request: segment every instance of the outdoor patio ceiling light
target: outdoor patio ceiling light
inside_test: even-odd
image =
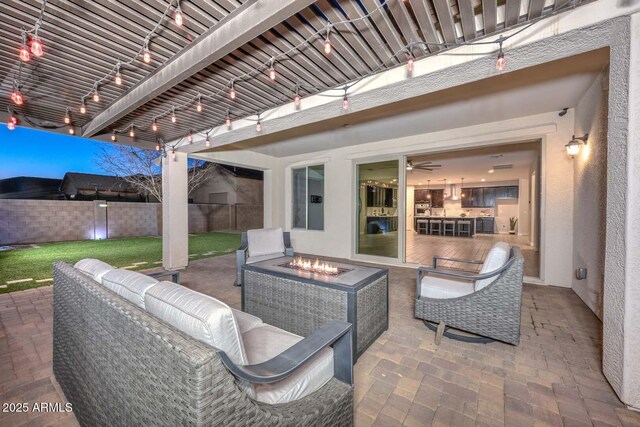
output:
[[[190,130],[187,137],[188,142],[191,144],[193,142],[193,138],[192,133]]]
[[[409,171],[413,170],[413,166],[412,161],[407,161],[406,170]]]
[[[12,111],[9,110],[10,115],[8,120],[7,125],[8,130],[14,130],[16,125],[18,124],[18,120],[17,118]]]
[[[172,149],[171,156],[172,160],[175,160],[176,158],[176,154],[175,149]]]
[[[504,70],[506,63],[505,57],[503,51],[503,47],[504,37],[501,36],[498,40],[499,46],[499,52],[497,57],[496,66],[496,70],[500,72]]]
[[[236,96],[236,94],[234,86],[234,82],[232,81],[231,80],[230,86],[229,97],[233,100],[235,100]]]
[[[100,97],[99,95],[97,83],[95,86],[94,84],[93,96],[92,98],[95,103],[96,101],[96,103],[100,101]]]
[[[116,85],[120,86],[122,83],[122,77],[120,71],[121,64],[119,61],[116,66],[115,83]]]
[[[111,136],[111,140],[112,142],[116,142],[117,140],[116,132],[114,131],[113,131]]]
[[[342,106],[343,110],[348,110],[349,108],[349,100],[347,94],[347,90],[349,89],[345,87],[344,91],[343,102]]]
[[[582,146],[588,144],[588,138],[589,134],[588,133],[581,137],[577,137],[573,135],[572,139],[569,143],[565,145],[568,155],[572,158],[579,153]]]
[[[19,84],[16,82],[14,82],[14,88],[11,94],[11,98],[13,103],[17,105],[21,105],[24,103],[24,99],[23,95],[19,89]]]
[[[225,119],[225,123],[227,127],[228,130],[232,129],[231,128],[232,123],[229,111],[228,110]]]
[[[155,150],[158,151],[160,151],[161,148],[159,143],[157,141],[155,145]]]
[[[171,122],[174,123],[176,123],[177,119],[175,113],[175,108],[172,108]]]
[[[143,61],[147,64],[151,62],[151,54],[149,48],[149,40],[147,37],[144,42],[144,44],[142,54]]]
[[[206,147],[210,147],[211,144],[209,135],[207,135],[205,141],[205,145]]]
[[[332,24],[328,24],[327,26],[326,35],[324,43],[324,51],[327,56],[331,53],[331,49],[330,32],[333,25]]]
[[[69,124],[71,123],[71,117],[70,119],[69,109],[67,108],[65,112],[64,121],[64,123],[68,125]]]
[[[174,17],[174,21],[177,26],[182,26],[183,22],[183,14],[180,6],[180,2],[178,0]]]
[[[159,131],[158,130],[157,122],[155,118],[154,118],[152,122],[152,130],[155,132]]]
[[[276,71],[274,66],[275,60],[276,59],[272,57],[270,62],[269,75],[269,76],[272,81],[275,81],[276,79]]]
[[[71,125],[68,130],[68,131],[70,135],[74,135],[75,133],[75,131],[73,127]]]
[[[134,128],[132,125],[129,132],[129,137],[134,138],[135,136]]]
[[[202,112],[203,108],[201,101],[201,95],[198,95],[198,101],[196,105],[196,111],[198,112]]]
[[[23,31],[22,36],[22,44],[19,51],[19,55],[21,60],[26,63],[30,60],[30,54],[29,50],[27,46],[27,36],[26,32]]]
[[[41,57],[43,54],[43,45],[41,41],[38,37],[37,34],[37,29],[36,32],[32,40],[31,41],[31,52],[37,57]]]
[[[410,44],[408,48],[407,70],[410,73],[412,73],[415,59],[415,57],[413,53],[413,44]]]
[[[260,117],[258,115],[258,119],[256,125],[256,130],[257,132],[261,132],[262,128]]]

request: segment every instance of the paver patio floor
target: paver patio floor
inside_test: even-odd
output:
[[[601,323],[570,289],[525,285],[523,294],[522,339],[519,347],[498,343],[482,345],[457,342],[444,338],[440,346],[433,345],[434,334],[413,317],[413,301],[415,294],[415,270],[393,267],[390,271],[390,327],[361,357],[355,367],[356,426],[504,426],[640,426],[640,414],[627,410],[618,399],[603,376],[601,368]],[[52,374],[52,286],[0,295],[0,402],[64,402],[64,398]],[[240,308],[240,288],[232,286],[235,272],[235,258],[231,255],[194,261],[180,276],[184,285],[223,300],[233,307]],[[0,413],[0,426],[33,425],[77,425],[74,416],[66,413]]]

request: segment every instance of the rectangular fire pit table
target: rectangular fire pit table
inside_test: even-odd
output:
[[[332,276],[306,271],[292,269],[285,266],[294,258],[282,257],[243,266],[242,305],[244,311],[261,318],[264,322],[304,337],[323,326],[329,321],[334,319],[348,321],[353,325],[354,362],[388,327],[388,270],[333,262],[331,264],[344,271],[336,276]]]

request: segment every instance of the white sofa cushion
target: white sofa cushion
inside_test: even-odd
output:
[[[274,254],[284,254],[285,250],[282,228],[276,228],[272,229],[247,230],[248,252],[249,257]]]
[[[121,269],[115,269],[105,273],[102,277],[102,285],[138,306],[145,309],[145,293],[153,286],[160,282],[153,278],[138,272]]]
[[[280,381],[267,384],[254,384],[253,388],[256,400],[269,404],[285,403],[297,400],[312,393],[320,388],[332,378],[334,373],[333,358],[333,349],[325,348],[308,361],[290,376]],[[262,363],[276,356],[303,339],[304,338],[267,324],[263,324],[250,330],[242,335],[248,359],[250,364]]]
[[[87,275],[91,277],[96,281],[100,283],[103,275],[108,272],[115,269],[110,265],[97,259],[82,259],[75,264],[74,267]]]
[[[145,296],[146,310],[150,313],[189,335],[218,349],[225,352],[234,363],[241,365],[247,365],[247,361],[238,323],[231,308],[224,303],[213,298],[172,282],[164,281],[150,289]]]
[[[485,259],[479,274],[491,272],[503,266],[509,259],[511,248],[509,244],[505,242],[496,242],[489,251]],[[481,290],[497,279],[497,274],[496,276],[475,281],[475,291]]]
[[[455,298],[470,294],[474,292],[474,285],[473,281],[460,279],[448,278],[432,275],[426,275],[422,278],[421,283],[420,296],[423,297],[440,299]]]
[[[231,308],[239,328],[240,334],[243,334],[248,331],[258,326],[264,325],[261,319],[255,316],[245,312]]]

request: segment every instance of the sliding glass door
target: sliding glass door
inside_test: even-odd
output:
[[[381,162],[360,164],[357,165],[357,196],[356,205],[357,221],[356,254],[370,255],[394,258],[398,258],[398,233],[399,193],[398,189],[399,175],[399,162],[395,160]]]

